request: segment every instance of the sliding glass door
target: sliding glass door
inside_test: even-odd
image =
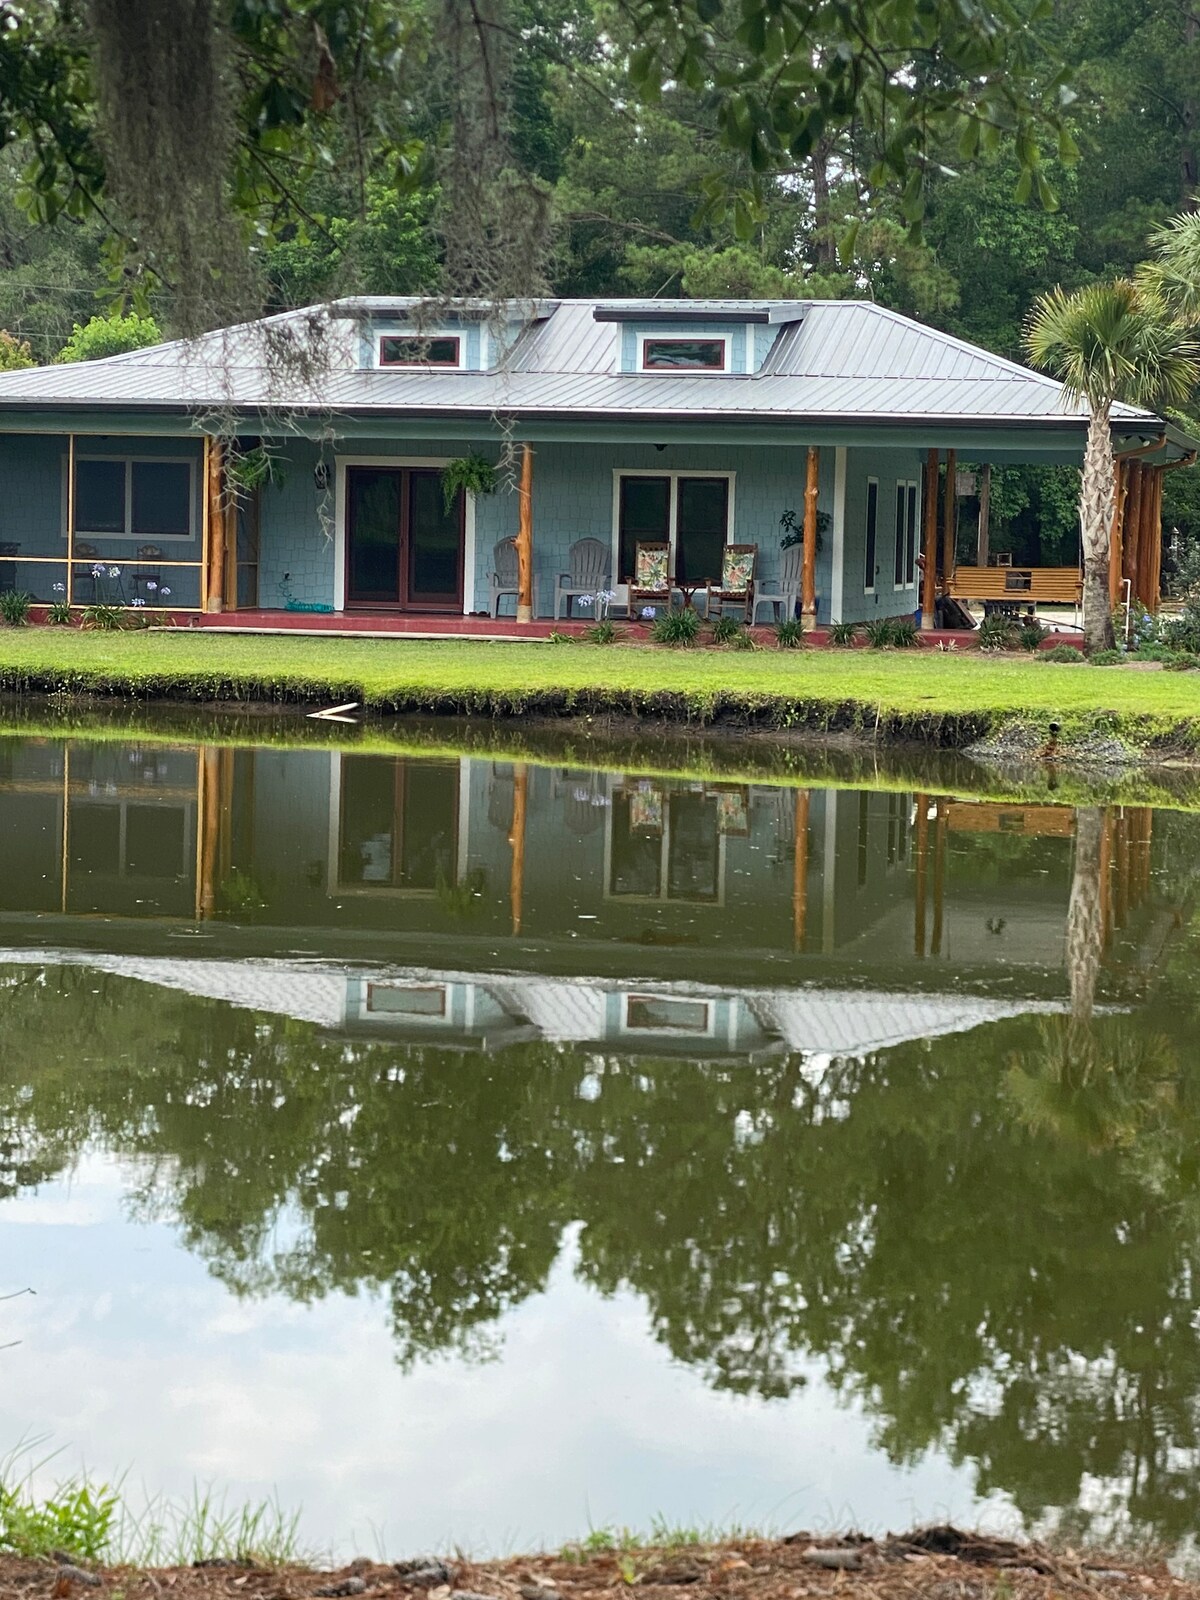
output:
[[[385,606],[424,611],[461,609],[464,527],[464,505],[461,491],[447,511],[438,469],[352,466],[346,472],[346,601],[347,605]]]
[[[628,474],[619,478],[619,522],[618,581],[625,582],[633,575],[636,544],[644,542],[669,542],[672,546],[672,576],[678,581],[698,583],[721,579],[722,553],[729,534],[730,479],[726,476],[654,475]]]

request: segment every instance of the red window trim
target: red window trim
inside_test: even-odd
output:
[[[728,344],[726,338],[705,336],[669,336],[643,335],[641,339],[641,371],[699,372],[723,373],[728,371]],[[647,357],[647,347],[651,345],[677,345],[681,344],[707,344],[719,346],[721,350],[721,362],[719,367],[678,367],[650,362]]]
[[[378,363],[379,367],[418,369],[426,368],[459,369],[462,363],[462,344],[460,335],[440,334],[423,338],[419,335],[389,333],[379,335],[378,348]],[[452,361],[438,361],[426,359],[406,360],[385,360],[383,353],[385,340],[401,339],[414,344],[442,342],[453,340],[456,355]]]

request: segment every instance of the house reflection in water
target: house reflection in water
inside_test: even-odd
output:
[[[165,933],[203,926],[205,955],[185,986],[208,982],[226,999],[241,981],[255,988],[254,1005],[314,1018],[329,1028],[486,1048],[529,1037],[741,1056],[775,1048],[851,1048],[970,1025],[998,974],[1020,977],[1020,996],[1061,1001],[1075,818],[1070,808],[994,804],[947,796],[675,780],[464,758],[415,759],[318,750],[66,742],[0,738],[0,824],[10,848],[0,899],[5,944],[122,954],[121,970],[162,965]],[[1144,808],[1104,812],[1103,916],[1110,967],[1126,980],[1151,966],[1175,910],[1156,889],[1154,817]],[[275,957],[293,953],[341,967],[299,976],[208,957]],[[816,982],[835,998],[820,1010]],[[836,1008],[855,1020],[838,1030]],[[904,1005],[922,1012],[897,1022]]]

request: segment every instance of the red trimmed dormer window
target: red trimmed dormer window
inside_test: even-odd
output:
[[[728,370],[728,342],[723,338],[646,337],[641,340],[641,366],[643,371],[680,371],[722,373]]]
[[[430,368],[456,369],[461,366],[461,341],[458,335],[438,335],[421,338],[410,335],[382,335],[379,340],[378,359],[379,367]]]

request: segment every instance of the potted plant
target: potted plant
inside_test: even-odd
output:
[[[441,472],[441,481],[446,511],[450,512],[460,491],[477,495],[489,495],[495,492],[498,484],[496,469],[486,458],[475,451],[463,457],[456,458],[446,463]]]

